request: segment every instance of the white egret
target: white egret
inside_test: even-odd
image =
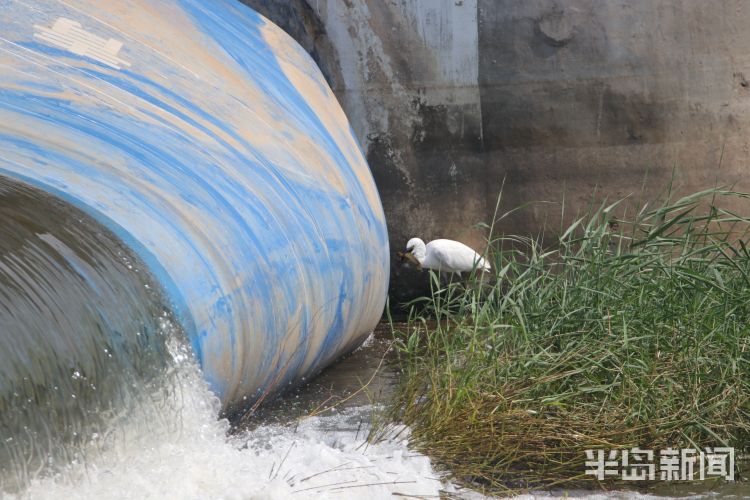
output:
[[[456,273],[469,272],[476,269],[486,272],[491,270],[489,263],[473,249],[464,244],[454,240],[442,239],[433,240],[426,244],[419,238],[411,238],[406,245],[406,252],[400,255],[405,258],[413,259],[419,264],[420,268],[425,268],[447,273]]]

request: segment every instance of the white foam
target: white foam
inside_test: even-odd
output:
[[[96,438],[82,454],[88,458],[76,460],[54,476],[35,479],[22,497],[45,499],[74,498],[90,499],[155,498],[195,499],[305,498],[384,498],[396,493],[421,497],[437,497],[445,487],[433,469],[428,458],[411,451],[407,448],[408,431],[383,443],[368,444],[365,439],[367,433],[366,408],[350,409],[334,415],[308,418],[291,425],[264,425],[239,435],[227,436],[228,422],[216,418],[219,405],[194,368],[183,364],[176,378],[176,391],[162,390],[152,395],[152,404],[144,405],[139,415],[130,417],[108,436]]]

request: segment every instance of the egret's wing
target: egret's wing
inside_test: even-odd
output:
[[[463,243],[451,240],[436,240],[434,247],[435,256],[439,259],[443,269],[458,272],[466,272],[472,270],[475,266],[481,269],[485,264],[484,259],[472,249]]]
[[[439,245],[434,245],[429,254],[431,258],[432,268],[441,271],[445,271],[449,272],[452,271],[452,267],[449,264],[451,258],[449,252],[443,247]]]

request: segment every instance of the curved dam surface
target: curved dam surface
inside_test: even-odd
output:
[[[16,200],[39,199],[38,191],[86,215],[126,246],[142,263],[184,332],[210,386],[226,409],[237,408],[322,369],[327,363],[359,345],[379,320],[385,303],[389,267],[388,240],[382,207],[371,174],[340,106],[313,61],[291,38],[252,10],[232,0],[128,1],[41,0],[33,2],[1,0],[0,68],[0,172],[7,192],[22,193]],[[97,342],[80,345],[73,361],[60,357],[65,370],[96,356]],[[26,334],[22,320],[0,332],[0,344]],[[98,282],[83,270],[68,266],[99,296]],[[55,328],[43,329],[36,344],[55,345]],[[50,232],[25,225],[32,241]],[[107,343],[109,349],[127,348],[133,339]],[[39,363],[32,352],[14,363]],[[8,393],[14,386],[7,376],[0,390]],[[135,335],[133,329],[112,328],[119,335]],[[42,314],[53,314],[45,304],[36,306]],[[67,332],[68,345],[76,344],[76,336]]]

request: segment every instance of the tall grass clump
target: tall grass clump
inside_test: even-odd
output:
[[[624,202],[598,206],[560,232],[557,244],[545,249],[538,238],[505,236],[489,240],[494,272],[447,283],[432,274],[433,295],[415,302],[408,326],[396,332],[401,379],[390,416],[412,427],[412,444],[445,466],[458,479],[496,492],[577,484],[591,486],[594,477],[585,475],[585,449],[649,448],[653,449],[733,446],[739,451],[747,448],[750,435],[750,253],[745,243],[750,219],[720,208],[719,200],[746,203],[747,194],[714,189],[655,206],[636,207],[629,217]]]

